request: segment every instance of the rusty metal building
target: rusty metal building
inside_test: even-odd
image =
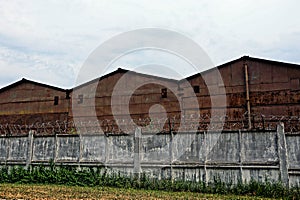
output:
[[[130,116],[136,124],[142,125],[149,116],[149,110],[151,110],[152,116],[154,118],[161,118],[162,113],[166,112],[166,119],[176,115],[178,116],[180,112],[179,102],[174,93],[177,93],[178,81],[135,72],[119,68],[115,71],[99,78],[74,88],[72,92],[72,112],[70,112],[70,117],[75,121],[88,123],[90,121],[100,120],[102,129],[105,132],[110,132],[114,129],[118,130],[116,119],[118,119],[128,126]],[[152,106],[157,104],[162,105],[154,108]],[[165,90],[165,96],[161,93]]]
[[[286,63],[245,56],[192,76],[182,80],[176,80],[163,78],[121,69],[76,87],[71,90],[66,90],[23,79],[0,90],[0,124],[30,124],[49,121],[77,121],[87,123],[98,120],[104,132],[119,132],[116,119],[128,125],[126,116],[130,116],[136,124],[149,125],[148,117],[157,118],[164,117],[171,120],[161,121],[164,128],[168,128],[168,124],[173,123],[172,127],[175,129],[181,126],[182,120],[188,121],[201,130],[206,130],[212,116],[217,116],[224,120],[224,129],[273,129],[275,124],[282,120],[286,125],[287,131],[294,132],[299,130],[298,122],[300,118],[300,65]],[[190,102],[196,97],[198,104]],[[212,105],[215,109],[212,114]],[[195,123],[194,118],[199,119]]]
[[[69,101],[70,103],[69,95],[70,91],[25,79],[23,79],[10,85],[0,89],[0,123],[3,129],[5,125],[22,126],[27,127],[48,122],[62,121],[67,120],[68,116],[69,108]],[[6,130],[14,134],[14,130]]]
[[[201,114],[210,113],[211,105],[210,99],[217,95],[222,95],[221,91],[218,92],[218,87],[225,87],[226,97],[226,122],[224,128],[229,129],[251,128],[254,129],[275,128],[274,124],[278,123],[278,121],[282,121],[286,123],[286,128],[291,132],[300,130],[298,124],[300,113],[300,89],[299,85],[300,73],[300,66],[295,64],[286,63],[255,58],[245,56],[201,73],[187,78],[191,85],[195,85],[200,86],[200,91],[197,95],[199,100]],[[206,80],[215,80],[209,83],[215,88],[216,94],[209,94],[206,83],[202,80],[204,76]],[[218,70],[221,74],[222,80],[214,78]]]

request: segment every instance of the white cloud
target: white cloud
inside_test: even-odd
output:
[[[25,78],[33,80],[40,82],[47,83],[55,86],[66,87],[72,87],[74,80],[74,76],[73,67],[72,63],[64,63],[64,61],[60,60],[58,56],[35,54],[32,53],[29,55],[22,52],[6,48],[0,47],[0,67],[1,71],[0,76],[0,86],[3,86],[20,79]]]
[[[282,1],[278,0],[267,0],[263,1],[243,0],[239,1],[231,0],[226,1],[216,0],[162,1],[158,0],[148,1],[136,1],[126,0],[122,1],[110,0],[104,0],[98,1],[94,0],[40,1],[36,0],[26,1],[18,0],[14,1],[0,1],[0,67],[1,73],[0,87],[24,76],[41,82],[45,82],[63,87],[69,87],[73,84],[76,74],[86,58],[99,45],[116,34],[134,29],[148,27],[155,27],[171,29],[187,35],[200,44],[217,65],[246,54],[277,60],[300,63],[299,54],[299,48],[295,41],[299,41],[300,25],[299,2],[295,0]]]

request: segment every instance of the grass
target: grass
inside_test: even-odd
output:
[[[236,184],[224,183],[220,179],[216,178],[212,181],[208,183],[191,181],[175,180],[163,179],[161,180],[150,178],[144,174],[139,180],[130,175],[122,175],[118,173],[109,172],[104,168],[78,168],[74,166],[56,166],[52,163],[48,166],[37,166],[26,169],[20,166],[16,166],[11,168],[5,167],[0,168],[0,183],[4,187],[10,184],[13,189],[1,189],[1,194],[10,191],[10,193],[4,195],[20,194],[25,195],[26,191],[32,195],[39,195],[52,193],[56,195],[59,194],[77,194],[79,195],[90,194],[96,195],[94,198],[99,198],[97,195],[109,195],[113,198],[119,198],[115,195],[121,195],[121,199],[137,199],[144,198],[145,195],[152,198],[153,197],[148,195],[154,195],[153,199],[159,199],[161,194],[172,198],[186,199],[209,198],[213,194],[212,199],[218,198],[223,199],[229,195],[242,195],[233,197],[228,199],[240,199],[245,195],[251,196],[251,199],[255,197],[294,199],[300,199],[300,187],[285,188],[280,182],[270,182],[272,181],[258,182],[253,180],[248,183],[240,183]],[[72,196],[60,197],[63,198],[78,198]],[[10,198],[14,199],[19,197],[0,197],[1,198]],[[108,194],[100,193],[107,190]],[[51,191],[54,187],[58,191]],[[30,186],[34,187],[30,191]],[[67,191],[60,192],[63,189]],[[179,197],[182,193],[183,197]],[[22,199],[28,197],[20,197]],[[42,198],[47,199],[47,196]]]
[[[173,192],[152,190],[134,189],[130,189],[107,187],[85,187],[75,186],[53,185],[25,184],[0,184],[0,199],[146,199],[203,199],[267,199],[251,196],[224,195],[214,194],[207,194],[188,192]]]

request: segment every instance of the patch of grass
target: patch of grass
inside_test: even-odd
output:
[[[52,185],[25,184],[24,184],[0,184],[0,199],[142,199],[180,199],[222,199],[264,199],[258,197],[248,196],[226,195],[212,194],[208,194],[188,192],[172,192],[152,190],[124,189],[126,188],[99,187],[86,187],[74,186]]]

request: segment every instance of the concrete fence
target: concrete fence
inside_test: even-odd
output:
[[[66,165],[87,166],[102,166],[126,173],[136,174],[145,173],[152,177],[190,180],[210,182],[216,177],[226,182],[249,181],[253,179],[260,181],[270,180],[281,181],[287,185],[294,185],[300,183],[300,134],[285,134],[283,125],[278,125],[277,131],[233,131],[213,132],[154,134],[141,133],[139,128],[134,134],[124,135],[108,135],[92,134],[70,135],[40,136],[34,136],[31,131],[27,136],[0,136],[0,165],[22,165],[26,166],[46,164],[51,160],[58,164],[62,163]]]

